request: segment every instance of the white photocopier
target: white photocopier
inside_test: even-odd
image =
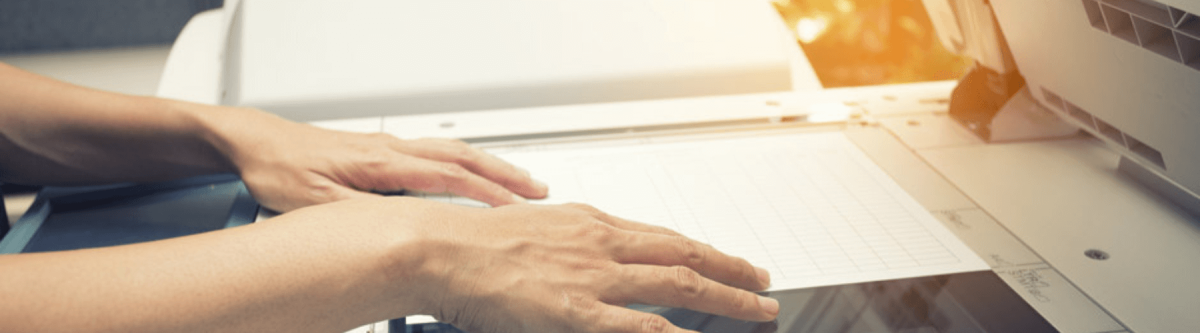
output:
[[[429,1],[227,0],[224,8],[200,14],[187,25],[172,49],[157,95],[191,101],[257,107],[294,120],[339,130],[389,133],[403,138],[446,137],[463,139],[528,169],[551,185],[551,200],[584,200],[617,215],[673,227],[727,251],[769,265],[780,282],[769,293],[784,305],[779,319],[771,323],[747,323],[675,309],[634,306],[658,313],[689,329],[718,332],[1200,332],[1200,223],[1200,16],[1200,2],[1182,0],[922,0],[942,47],[970,58],[975,65],[961,80],[825,89],[792,30],[776,9],[798,0],[561,0]],[[412,317],[405,326],[373,323],[355,331],[456,332],[455,328]],[[809,0],[852,11],[853,0]],[[442,194],[417,194],[436,200],[476,204]]]

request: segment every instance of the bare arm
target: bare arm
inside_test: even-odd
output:
[[[292,122],[254,109],[217,106],[103,92],[62,83],[0,63],[0,157],[0,181],[28,184],[65,185],[134,181],[156,181],[210,173],[233,172],[240,174],[260,204],[282,212],[310,205],[346,199],[374,196],[367,191],[409,189],[431,192],[450,192],[480,200],[495,206],[521,202],[526,198],[541,198],[547,194],[546,186],[533,180],[528,173],[456,140],[402,140],[383,134],[372,135],[332,131]]]
[[[378,198],[358,190],[407,188],[433,192],[449,191],[500,206],[546,195],[546,188],[515,167],[455,140],[401,140],[388,136],[336,132],[294,123],[255,110],[203,105],[104,93],[66,85],[0,64],[0,180],[54,184],[157,180],[214,172],[236,171],[263,205],[290,212],[264,223],[156,242],[88,250],[0,256],[0,331],[29,332],[260,332],[265,331],[336,332],[374,321],[423,312],[477,332],[501,332],[526,327],[529,331],[680,332],[662,317],[628,310],[622,305],[636,303],[686,307],[748,320],[771,320],[778,311],[778,304],[745,291],[763,289],[770,283],[765,271],[672,232],[616,218],[585,206],[510,205],[494,209],[473,209],[408,198]]]
[[[68,185],[118,181],[154,181],[215,172],[234,172],[234,167],[203,138],[204,129],[193,105],[165,100],[100,92],[49,79],[0,63],[0,157],[0,180],[30,184]]]
[[[472,332],[684,332],[659,316],[630,310],[622,306],[633,303],[682,307],[760,322],[775,318],[779,304],[746,291],[766,289],[770,278],[744,260],[727,255],[665,229],[623,220],[582,205],[547,206],[513,205],[492,209],[469,208],[410,198],[377,198],[345,201],[301,209],[261,223],[204,234],[135,245],[62,252],[0,256],[0,298],[0,332],[339,332],[370,322],[419,313],[430,314]]]
[[[283,215],[270,221],[215,232],[155,242],[86,250],[0,256],[0,298],[0,331],[11,332],[337,332],[401,313],[419,313],[420,289],[411,276],[383,271],[390,266],[402,273],[419,261],[419,252],[403,249],[413,242],[402,233],[389,233],[390,239],[370,238],[363,222],[346,225],[332,210]],[[407,286],[414,295],[385,295],[398,289],[388,285]],[[385,255],[390,251],[411,253],[411,257]],[[387,247],[398,243],[396,250]]]

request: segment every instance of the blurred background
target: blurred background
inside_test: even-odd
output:
[[[172,43],[188,20],[196,13],[223,6],[223,0],[1,0],[0,4],[0,54],[19,54],[152,45],[168,45]]]
[[[938,41],[921,0],[769,0],[773,3],[807,55],[823,85],[827,88],[959,79],[972,64],[968,59],[946,52]],[[1,0],[0,5],[0,60],[66,80],[73,73],[61,74],[53,72],[58,66],[41,71],[43,58],[28,57],[51,53],[50,60],[58,60],[56,55],[98,50],[120,50],[92,54],[99,57],[107,56],[131,58],[129,63],[144,64],[161,62],[170,45],[190,18],[197,13],[222,6],[224,0]],[[140,57],[153,60],[136,61]],[[147,93],[142,89],[136,93]]]
[[[947,52],[940,43],[921,0],[772,0],[775,6],[805,52],[822,84],[827,88],[959,79],[973,64],[969,59]]]

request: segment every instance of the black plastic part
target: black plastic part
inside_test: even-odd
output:
[[[253,222],[258,206],[236,175],[223,174],[203,176],[158,183],[138,184],[122,184],[82,187],[48,187],[39,192],[31,209],[0,242],[11,253],[47,252],[121,245],[158,240],[217,230]]]
[[[15,194],[34,193],[38,191],[43,188],[42,186],[24,185],[8,183],[3,183],[5,184],[0,184],[0,192],[11,194]]]
[[[991,142],[991,124],[996,115],[1012,96],[1016,94],[1026,83],[1018,71],[1007,74],[998,73],[983,66],[977,65],[966,75],[962,78],[952,94],[949,109],[950,116],[987,142]]]
[[[397,333],[406,333],[406,319],[402,317],[396,319],[392,319],[388,321],[388,325],[389,329],[388,332]]]
[[[945,275],[771,292],[765,294],[779,300],[781,311],[776,321],[763,323],[742,321],[683,309],[638,305],[630,305],[632,309],[661,315],[679,327],[700,332],[745,333],[796,333],[819,332],[868,333],[909,333],[913,332],[948,333],[995,333],[1014,332],[1027,333],[1058,332],[1046,320],[991,270]],[[448,324],[421,324],[409,326],[405,333],[466,333]]]
[[[6,236],[10,228],[10,225],[7,216],[6,208],[3,199],[4,191],[2,186],[0,186],[0,239],[3,239],[4,236]]]
[[[61,0],[2,0],[0,4],[0,53],[24,53],[137,46],[142,45],[169,45],[175,40],[186,23],[197,13],[223,6],[223,0],[118,0],[96,1]]]

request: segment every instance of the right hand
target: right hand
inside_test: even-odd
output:
[[[625,308],[632,303],[685,308],[744,320],[772,321],[779,311],[777,301],[751,293],[770,286],[766,271],[669,230],[617,218],[585,205],[513,205],[489,209],[469,208],[434,202],[410,199],[398,205],[396,201],[379,207],[404,207],[403,212],[390,212],[415,223],[414,237],[421,246],[418,285],[429,305],[424,310],[441,320],[473,333],[498,332],[685,332],[662,317]]]

